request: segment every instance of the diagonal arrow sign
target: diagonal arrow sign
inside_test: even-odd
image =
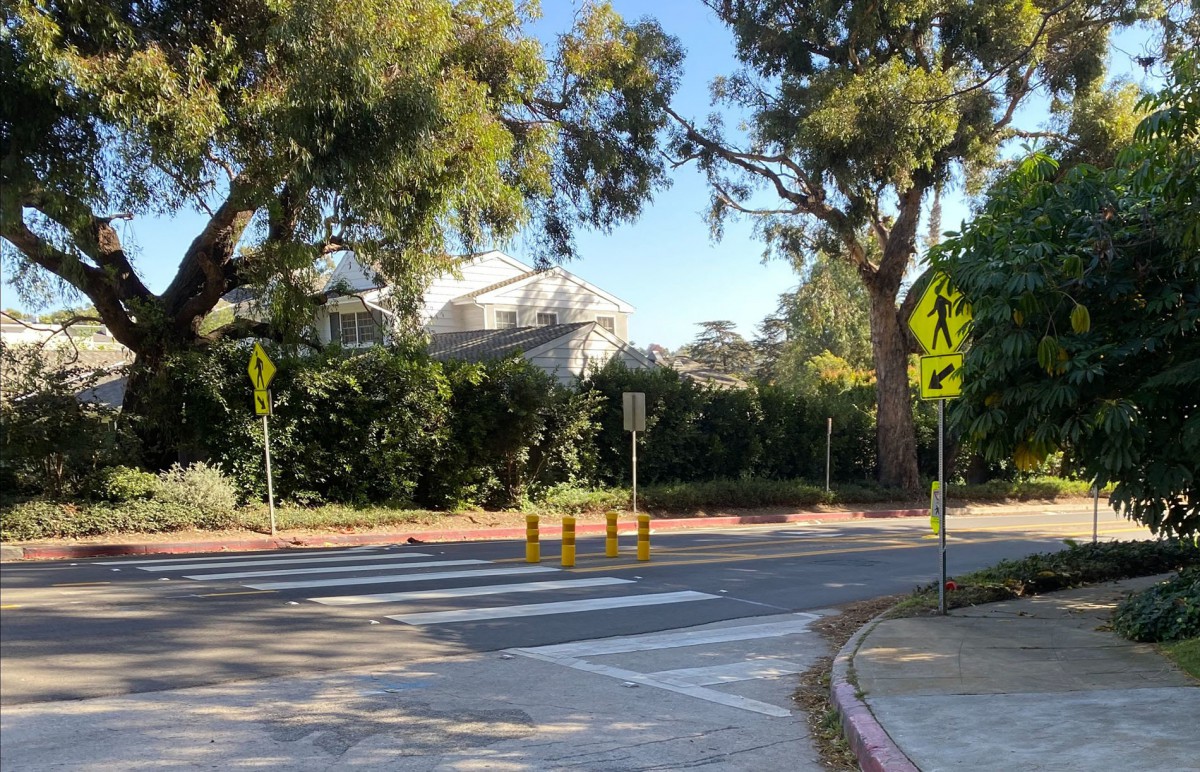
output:
[[[955,370],[955,365],[951,364],[946,366],[943,370],[931,374],[929,385],[929,389],[934,390],[941,390],[943,387],[943,381],[951,375]]]

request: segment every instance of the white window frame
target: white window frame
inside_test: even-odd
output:
[[[558,324],[558,314],[555,312],[537,312],[535,319],[536,326],[552,326]]]
[[[615,334],[616,317],[612,315],[596,315],[596,321],[597,325],[606,330]]]
[[[513,329],[518,327],[518,315],[516,310],[498,309],[494,310],[495,329]],[[512,323],[502,323],[501,319],[501,315],[508,315]]]
[[[340,312],[340,323],[341,345],[351,347],[356,347],[374,345],[382,342],[382,335],[378,323],[369,311]]]

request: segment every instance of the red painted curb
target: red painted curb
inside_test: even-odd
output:
[[[23,560],[75,559],[127,555],[254,551],[327,546],[359,546],[422,542],[448,542],[525,539],[525,528],[510,528],[439,530],[361,534],[325,534],[313,537],[290,537],[205,541],[56,545],[10,545],[8,549],[19,551]],[[660,519],[651,521],[652,531],[749,525],[765,525],[815,521],[832,522],[865,519],[927,516],[925,509],[909,509],[865,512],[800,513],[781,515],[757,515]],[[604,534],[606,523],[585,523],[576,525],[576,534]],[[621,533],[636,532],[636,521],[624,521],[617,524]],[[540,529],[542,535],[553,537],[561,535],[561,526],[555,525]]]
[[[871,711],[865,701],[858,696],[859,690],[850,680],[850,669],[854,653],[874,625],[880,620],[876,618],[860,629],[846,644],[835,657],[831,674],[830,700],[840,717],[843,733],[856,757],[862,772],[921,772],[895,743]]]

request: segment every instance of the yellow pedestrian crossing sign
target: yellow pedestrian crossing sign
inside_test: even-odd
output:
[[[962,294],[950,284],[948,278],[943,273],[935,273],[910,316],[908,321],[909,327],[924,351],[931,355],[951,354],[959,350],[965,337],[965,329],[972,317],[969,304],[964,303]]]
[[[920,390],[922,399],[949,399],[961,396],[962,387],[961,376],[964,355],[960,352],[937,356],[924,356],[920,358]]]
[[[267,390],[276,372],[276,367],[260,344],[256,342],[248,366],[248,374],[256,391]]]
[[[255,414],[265,416],[272,415],[272,396],[270,391],[265,389],[260,390],[256,389],[254,392]]]

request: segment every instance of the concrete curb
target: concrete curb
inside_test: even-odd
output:
[[[843,734],[851,747],[863,772],[921,772],[894,742],[876,718],[864,700],[858,696],[858,688],[850,679],[853,657],[862,641],[883,618],[882,614],[870,621],[856,632],[834,658],[831,674],[830,700],[840,717]]]
[[[437,530],[359,534],[324,534],[306,538],[291,537],[164,542],[59,545],[55,544],[5,545],[0,549],[1,561],[72,559],[129,555],[253,551],[339,546],[362,546],[420,542],[425,543],[525,539],[525,528]],[[652,531],[808,522],[814,521],[833,522],[864,519],[916,517],[929,514],[923,508],[862,512],[799,513],[795,514],[682,518],[651,520]],[[576,525],[576,535],[604,534],[606,523],[585,523]],[[637,521],[623,521],[618,524],[619,532],[636,533]],[[543,537],[561,536],[561,526],[548,526],[540,529]]]

